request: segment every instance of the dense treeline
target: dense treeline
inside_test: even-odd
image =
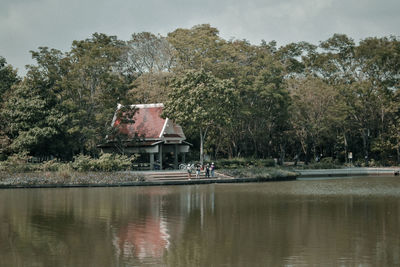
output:
[[[396,164],[400,163],[400,81],[400,41],[397,37],[367,38],[357,43],[346,35],[336,34],[317,45],[305,42],[293,43],[280,47],[273,41],[254,45],[245,40],[226,40],[220,37],[217,29],[207,25],[199,25],[189,29],[177,29],[165,37],[146,32],[133,34],[130,40],[123,41],[114,36],[96,33],[86,40],[74,41],[69,52],[43,47],[31,52],[36,64],[27,66],[25,78],[18,77],[16,71],[0,56],[0,76],[1,122],[0,137],[2,158],[17,153],[28,153],[39,158],[55,157],[66,161],[78,154],[98,155],[96,145],[102,142],[107,133],[117,103],[127,104],[165,102],[165,115],[183,125],[190,140],[201,147],[201,151],[213,157],[232,157],[279,158],[281,162],[288,158],[299,158],[308,162],[321,155],[346,162],[351,151],[354,161],[365,163]]]

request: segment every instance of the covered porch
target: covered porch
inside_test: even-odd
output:
[[[124,154],[140,154],[147,164],[149,170],[177,169],[179,168],[179,164],[186,162],[186,155],[189,151],[191,144],[184,141],[181,143],[167,143],[164,141],[159,141],[155,142],[145,142],[133,145],[129,144],[123,147]],[[116,148],[112,143],[109,143],[100,147],[103,153],[114,153],[118,152]]]

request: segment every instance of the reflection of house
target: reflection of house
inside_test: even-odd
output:
[[[158,259],[162,257],[165,251],[169,246],[169,238],[170,238],[166,224],[161,218],[153,218],[151,217],[139,223],[129,223],[126,227],[122,227],[114,238],[114,245],[116,248],[118,254],[127,258],[134,257],[142,260],[146,258],[154,258]]]
[[[129,106],[134,109],[132,118],[126,118],[130,113],[126,112],[119,116],[124,107],[119,104],[113,120],[112,125],[117,130],[117,134],[125,135],[124,141],[117,141],[116,138],[108,138],[106,143],[99,146],[104,153],[118,152],[117,146],[121,146],[125,153],[137,153],[149,155],[149,161],[152,170],[154,167],[155,160],[157,160],[161,170],[166,153],[173,156],[174,168],[178,169],[179,155],[181,155],[181,161],[185,162],[185,155],[189,150],[189,143],[184,141],[186,138],[181,127],[171,120],[162,118],[163,104],[158,104],[142,104]]]

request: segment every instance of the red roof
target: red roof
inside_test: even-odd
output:
[[[121,119],[115,116],[113,122],[112,126],[119,126],[121,133],[126,134],[129,138],[133,138],[136,133],[139,137],[143,137],[147,139],[157,139],[159,140],[165,137],[172,137],[186,139],[180,126],[174,123],[167,119],[163,119],[161,116],[163,109],[163,104],[142,104],[140,105],[133,105],[136,109],[133,118],[126,118],[134,121],[130,122],[121,123]],[[169,122],[173,123],[171,128]],[[121,108],[120,104],[117,109]]]

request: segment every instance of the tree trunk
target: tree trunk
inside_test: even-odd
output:
[[[369,157],[368,152],[368,129],[365,129],[363,132],[363,146],[364,154],[365,166],[368,166]]]
[[[202,129],[200,129],[200,164],[203,165],[204,153],[204,142],[203,138]]]
[[[279,164],[282,165],[284,164],[285,156],[285,149],[286,145],[284,144],[280,144],[280,155]]]
[[[204,143],[206,136],[208,128],[206,128],[203,135],[203,131],[204,130],[200,129],[200,162],[201,166],[203,166],[204,160]]]
[[[346,135],[347,134],[343,133],[344,138],[344,142],[345,156],[345,163],[348,163],[348,145]]]

